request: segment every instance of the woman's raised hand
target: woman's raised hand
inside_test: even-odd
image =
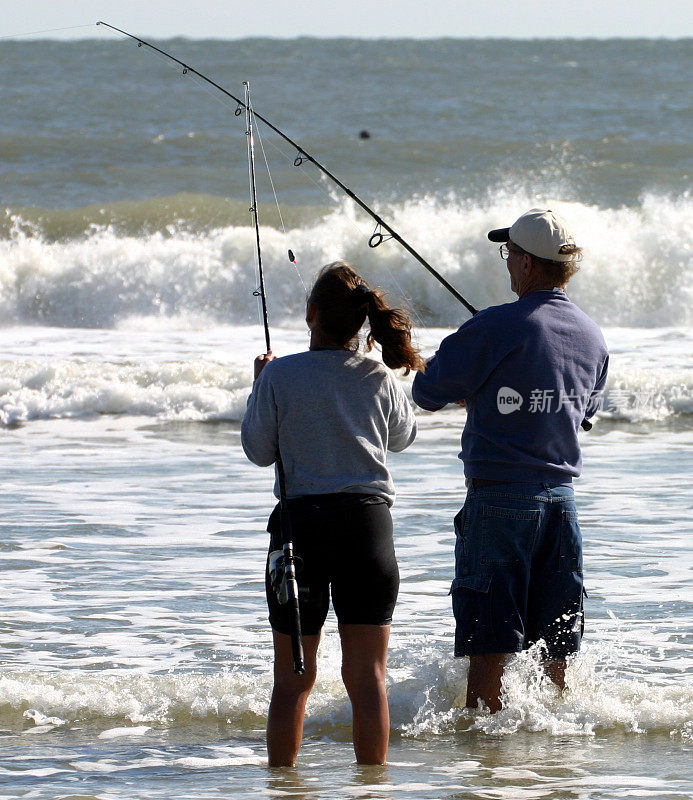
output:
[[[265,354],[260,355],[255,359],[254,364],[254,379],[257,379],[263,369],[268,363],[276,358],[272,353],[271,349]]]

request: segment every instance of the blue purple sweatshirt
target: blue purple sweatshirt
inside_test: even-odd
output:
[[[435,412],[449,403],[465,401],[467,410],[467,420],[462,436],[461,457],[466,477],[516,482],[569,482],[581,473],[581,457],[578,434],[581,421],[596,413],[607,376],[608,351],[599,327],[560,290],[541,290],[529,294],[515,302],[488,308],[478,313],[442,342],[436,354],[428,363],[426,373],[417,373],[413,386],[413,400],[423,408]]]

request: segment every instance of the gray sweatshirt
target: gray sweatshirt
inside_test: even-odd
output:
[[[416,437],[416,424],[410,404],[394,374],[381,363],[340,349],[309,351],[276,359],[268,364],[254,383],[241,428],[242,446],[249,459],[261,467],[274,463],[280,450],[286,476],[287,498],[339,492],[366,493],[383,496],[391,506],[395,495],[394,485],[386,464],[386,451],[402,452]],[[278,497],[278,486],[275,480],[274,494]]]

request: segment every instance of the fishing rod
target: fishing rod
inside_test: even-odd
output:
[[[382,228],[389,234],[388,238],[393,238],[448,290],[471,314],[475,315],[477,311],[461,294],[387,223],[338,178],[321,163],[265,117],[254,111],[253,117],[259,120],[298,151],[293,163],[297,167],[306,161],[310,162],[335,184],[376,222],[376,229],[367,242],[371,248],[377,247],[386,240]],[[237,103],[235,115],[240,116],[244,110],[248,111],[246,104],[237,97],[210,78],[169,53],[143,39],[103,21],[98,21],[95,25],[102,25],[135,41],[139,47],[145,46],[177,64],[182,68],[183,74],[192,73]],[[580,426],[587,431],[591,429],[592,423],[585,419]],[[289,250],[289,260],[294,263],[293,254]]]
[[[281,549],[273,549],[269,556],[269,569],[271,585],[277,596],[278,602],[283,605],[288,605],[290,619],[292,654],[295,675],[305,674],[305,661],[302,636],[299,601],[299,590],[296,575],[296,560],[293,550],[293,539],[286,492],[286,479],[281,455],[278,451],[276,462],[280,507]],[[256,253],[259,278],[259,289],[254,293],[260,297],[267,352],[269,356],[271,348],[266,296],[260,239],[258,207],[255,174],[255,158],[253,128],[253,118],[254,114],[250,100],[250,86],[248,81],[243,83],[249,175],[250,207],[256,234]]]
[[[376,228],[367,243],[374,249],[388,239],[393,238],[430,273],[473,315],[477,313],[477,309],[453,286],[386,222],[337,177],[314,157],[280,129],[259,113],[253,111],[252,116],[263,123],[298,151],[294,161],[294,166],[299,167],[306,161],[311,163],[335,184],[376,222]],[[236,116],[248,111],[247,104],[210,78],[174,56],[144,39],[103,21],[98,21],[96,25],[102,25],[135,41],[139,47],[145,46],[179,65],[182,69],[184,75],[190,73],[195,75],[237,103]],[[382,231],[387,231],[387,237]],[[290,254],[290,261],[294,262]]]
[[[271,347],[264,276],[260,243],[259,220],[259,214],[256,189],[254,140],[252,122],[252,112],[250,104],[250,88],[248,82],[244,82],[247,148],[248,154],[250,201],[250,210],[254,224],[256,237],[256,252],[259,280],[259,287],[254,294],[260,297],[267,352],[268,355],[271,351]]]

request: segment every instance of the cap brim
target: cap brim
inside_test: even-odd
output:
[[[508,242],[510,238],[510,228],[495,229],[491,231],[487,234],[489,240],[495,242]]]

